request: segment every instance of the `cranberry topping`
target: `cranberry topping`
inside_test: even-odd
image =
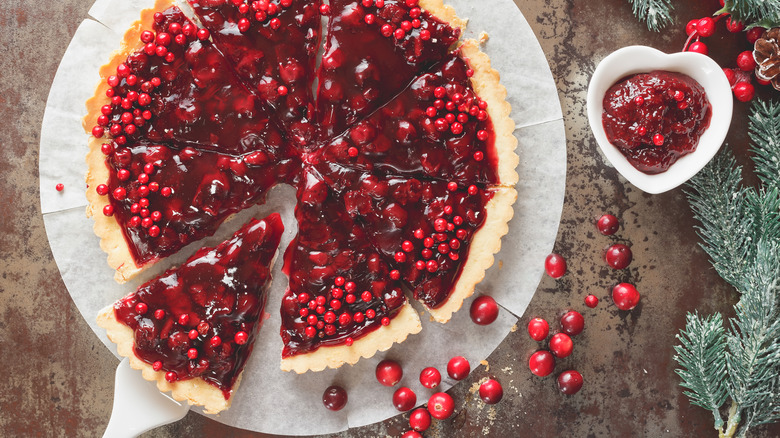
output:
[[[487,104],[476,95],[472,87],[467,63],[457,55],[451,55],[440,67],[418,77],[400,94],[368,118],[354,125],[344,134],[330,141],[322,153],[322,159],[357,168],[425,179],[436,178],[468,185],[478,182],[487,183],[499,183],[496,171],[495,135],[487,111]]]
[[[452,28],[421,9],[415,1],[383,0],[378,1],[332,0],[329,5],[331,18],[328,28],[328,37],[319,73],[318,100],[319,120],[328,135],[338,134],[372,112],[398,93],[421,71],[425,71],[443,59],[460,35],[460,30]]]
[[[319,0],[187,0],[191,5],[237,73],[279,117],[293,142],[299,146],[306,146],[315,137],[315,130],[312,120],[314,109],[311,87],[314,77],[315,59],[320,39],[321,25]]]
[[[313,169],[306,168],[299,188],[296,215],[300,232],[285,254],[285,271],[290,276],[289,287],[282,301],[282,325],[281,334],[284,342],[283,357],[314,351],[321,346],[348,345],[383,325],[388,325],[406,301],[400,282],[391,278],[388,266],[377,252],[371,248],[363,231],[348,215],[336,195]]]
[[[168,270],[161,276],[143,285],[135,292],[114,304],[116,319],[134,330],[134,350],[137,357],[149,364],[157,371],[164,371],[169,382],[199,377],[221,389],[226,399],[230,397],[233,385],[240,374],[251,351],[266,299],[266,293],[270,278],[269,266],[278,247],[283,229],[279,214],[274,214],[261,221],[254,219],[245,225],[229,240],[214,248],[202,248],[179,267]]]
[[[213,234],[227,217],[263,200],[268,190],[287,175],[291,175],[297,168],[296,160],[282,156],[266,156],[260,151],[237,157],[189,148],[174,149],[165,145],[140,144],[116,149],[106,158],[110,176],[107,183],[96,186],[97,193],[108,195],[110,211],[122,229],[136,264],[140,266],[175,253],[187,244]],[[260,154],[266,157],[261,161]]]
[[[687,75],[664,71],[654,71],[649,73],[633,75],[620,81],[609,89],[604,98],[603,126],[610,142],[617,147],[633,166],[644,173],[653,174],[664,172],[681,157],[694,151],[702,134],[709,126],[712,108],[701,85]]]

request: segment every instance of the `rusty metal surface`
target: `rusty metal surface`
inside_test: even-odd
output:
[[[602,159],[588,128],[584,105],[588,79],[599,60],[618,47],[634,44],[650,45],[669,52],[679,50],[684,40],[684,22],[714,12],[717,1],[676,2],[677,26],[662,33],[649,33],[632,17],[626,0],[516,0],[541,42],[559,89],[567,131],[568,164],[567,191],[556,250],[568,258],[570,273],[559,282],[544,278],[517,332],[510,334],[489,359],[490,371],[479,365],[468,379],[450,390],[458,405],[454,419],[436,423],[426,436],[454,437],[585,436],[715,436],[710,412],[691,406],[679,388],[672,361],[674,338],[688,310],[729,312],[737,296],[713,271],[698,244],[691,215],[681,189],[650,197],[627,184]],[[69,41],[91,4],[91,0],[64,0],[53,2],[3,0],[0,5],[0,203],[5,208],[0,217],[0,324],[0,436],[88,437],[101,435],[110,415],[116,359],[95,337],[70,300],[48,247],[38,200],[37,162],[40,124],[51,81]],[[538,379],[527,371],[527,358],[537,345],[523,331],[530,317],[541,316],[553,321],[568,308],[580,309],[586,317],[586,331],[575,339],[574,354],[559,363],[556,372],[573,367],[583,373],[586,385],[579,394],[568,398],[557,391],[554,378]],[[263,436],[230,428],[196,414],[189,414],[183,421],[148,433],[148,437],[209,436],[235,437]],[[641,305],[632,313],[620,312],[606,300],[611,285],[624,280],[636,282],[643,297]],[[630,241],[635,259],[627,272],[610,271],[599,257],[612,240]],[[475,382],[488,374],[500,379],[506,391],[503,402],[488,408],[475,395]],[[407,416],[398,416],[386,422],[344,433],[349,437],[397,436],[408,427]],[[746,105],[737,103],[730,141],[741,152],[746,151]],[[593,220],[606,211],[621,217],[623,226],[615,239],[598,235]],[[739,51],[736,37],[714,37],[713,56],[724,65]],[[581,299],[590,292],[602,298],[602,303],[594,310],[585,308]],[[753,429],[751,436],[780,436],[780,426]],[[87,260],[83,263],[100,263],[104,260]]]

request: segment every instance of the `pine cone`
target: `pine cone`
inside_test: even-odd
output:
[[[770,81],[775,89],[780,91],[780,26],[767,31],[756,41],[753,54],[755,60],[757,64],[756,72],[756,77],[766,81]]]

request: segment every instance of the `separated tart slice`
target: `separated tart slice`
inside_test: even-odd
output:
[[[203,24],[211,33],[214,43],[227,58],[237,74],[277,116],[292,142],[304,149],[317,134],[313,123],[314,101],[311,90],[321,30],[320,0],[187,0]]]
[[[170,391],[175,399],[203,407],[207,413],[217,413],[228,408],[240,381],[242,372],[252,350],[257,331],[262,324],[267,290],[271,280],[270,269],[280,241],[283,225],[277,213],[262,220],[253,219],[246,224],[230,239],[213,248],[201,248],[182,265],[167,271],[102,311],[98,317],[98,324],[107,330],[108,338],[117,344],[119,354],[129,358],[132,367],[141,371],[145,379],[156,382],[162,392]]]
[[[282,323],[281,334],[284,343],[281,366],[283,370],[301,373],[339,367],[345,363],[354,364],[362,357],[369,357],[405,340],[409,334],[417,333],[422,329],[417,313],[406,300],[397,273],[393,273],[379,252],[372,248],[365,233],[347,214],[336,192],[332,191],[314,169],[307,168],[300,183],[296,213],[299,229],[297,237],[287,249],[284,270],[289,277],[289,287],[284,296],[281,308]]]
[[[456,17],[453,9],[439,0],[334,0],[329,2],[330,14],[326,44],[318,76],[319,82],[317,94],[319,114],[318,118],[326,135],[339,134],[389,100],[404,88],[416,76],[443,60],[452,46],[457,42],[465,22]]]

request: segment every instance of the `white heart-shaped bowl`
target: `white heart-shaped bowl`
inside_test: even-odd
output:
[[[683,52],[667,54],[653,48],[644,46],[629,46],[618,50],[603,59],[596,69],[590,81],[587,98],[587,109],[590,127],[603,153],[619,173],[635,186],[645,192],[653,194],[662,193],[677,187],[698,173],[715,155],[725,140],[732,119],[733,103],[731,87],[721,67],[708,56],[692,52]],[[709,127],[704,132],[695,151],[681,158],[664,172],[652,175],[637,170],[607,138],[602,122],[603,100],[606,93],[611,86],[627,76],[639,73],[647,73],[656,70],[662,70],[686,74],[702,85],[712,108],[712,115]]]

